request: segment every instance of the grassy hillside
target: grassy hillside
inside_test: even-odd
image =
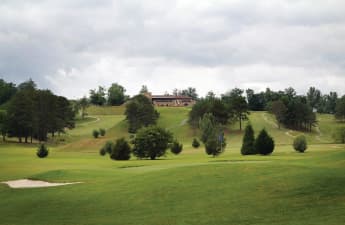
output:
[[[184,145],[184,151],[177,157],[169,153],[160,160],[138,160],[133,158],[129,161],[111,161],[108,156],[102,157],[97,152],[106,140],[113,140],[118,137],[128,137],[127,126],[122,113],[123,107],[92,110],[87,119],[77,121],[76,128],[61,137],[66,139],[64,144],[50,146],[50,156],[45,159],[38,159],[35,155],[37,145],[21,145],[14,143],[0,143],[0,181],[28,178],[59,182],[74,182],[79,181],[84,183],[69,186],[29,189],[11,189],[4,184],[0,184],[0,225],[16,224],[51,225],[73,224],[77,225],[138,224],[158,225],[165,224],[213,224],[222,225],[237,224],[290,224],[337,225],[345,222],[345,188],[345,145],[330,144],[332,129],[338,125],[329,115],[319,115],[320,128],[307,136],[310,146],[305,154],[296,153],[291,146],[293,136],[299,133],[277,128],[272,117],[264,112],[254,112],[249,116],[256,132],[265,127],[274,138],[277,144],[274,153],[270,156],[240,156],[242,133],[238,129],[238,124],[230,125],[226,133],[228,145],[226,151],[218,157],[213,158],[206,155],[203,148],[195,149],[191,148],[191,140],[196,135],[186,122],[189,108],[158,108],[161,115],[158,124],[168,128]],[[91,134],[92,129],[106,128],[107,132],[105,137],[94,139]]]

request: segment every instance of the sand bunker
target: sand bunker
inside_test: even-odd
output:
[[[64,183],[52,183],[44,181],[35,180],[25,179],[21,179],[19,180],[15,180],[11,181],[1,182],[6,184],[10,187],[13,188],[32,188],[49,187],[59,186],[68,185],[82,183],[82,182]]]

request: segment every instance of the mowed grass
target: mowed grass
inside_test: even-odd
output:
[[[316,140],[317,133],[310,135],[312,143],[305,154],[295,153],[291,146],[292,138],[285,134],[288,130],[276,128],[262,118],[264,112],[252,113],[249,118],[257,133],[264,126],[276,140],[277,147],[271,156],[241,156],[239,152],[242,134],[236,127],[227,130],[228,147],[222,156],[213,158],[206,155],[203,148],[196,149],[190,148],[190,143],[195,134],[185,123],[189,108],[158,108],[161,117],[158,123],[172,131],[185,147],[180,156],[169,154],[159,160],[138,160],[133,158],[129,161],[111,161],[108,156],[102,157],[97,153],[103,142],[122,136],[128,137],[123,115],[91,115],[96,118],[78,123],[76,129],[67,133],[71,138],[63,145],[50,147],[50,156],[45,159],[38,159],[35,155],[37,145],[0,144],[0,181],[25,178],[39,179],[48,181],[73,182],[79,181],[84,183],[68,186],[31,189],[12,189],[0,183],[0,224],[12,225],[21,224],[49,224],[53,225],[72,224],[81,225],[106,224],[177,224],[227,224],[331,224],[342,224],[345,220],[345,146],[332,144]],[[91,137],[91,130],[102,126],[107,129],[107,136],[96,140]]]

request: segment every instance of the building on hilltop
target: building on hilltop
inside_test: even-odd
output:
[[[174,95],[153,95],[150,93],[146,93],[145,96],[148,97],[155,106],[160,106],[177,107],[190,106],[195,104],[195,100],[188,96]]]

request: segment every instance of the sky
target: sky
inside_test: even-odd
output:
[[[208,0],[141,0],[1,0],[0,7],[0,78],[17,84],[31,78],[37,83],[39,88],[52,90],[57,94],[72,98],[80,98],[99,86],[109,87],[113,83],[118,83],[126,88],[128,95],[134,95],[138,93],[142,85],[146,85],[153,94],[171,93],[174,88],[183,89],[191,86],[196,88],[201,97],[209,91],[220,94],[236,87],[243,89],[250,88],[261,92],[268,87],[274,90],[282,90],[292,85],[299,94],[304,94],[310,86],[315,86],[325,93],[336,91],[341,94],[345,94],[345,0]]]

